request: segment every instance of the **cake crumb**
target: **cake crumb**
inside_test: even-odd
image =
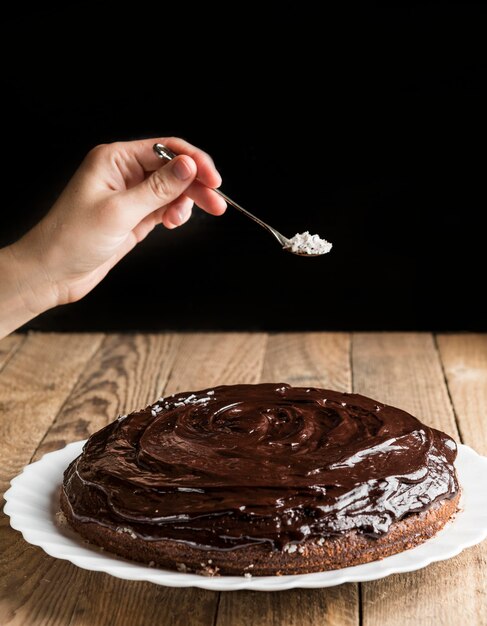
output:
[[[118,527],[116,530],[117,533],[125,533],[129,535],[133,539],[137,539],[137,535],[135,533],[131,528],[127,527]]]
[[[323,546],[323,545],[325,541],[324,537],[320,537],[317,541],[317,543],[319,546]]]
[[[67,519],[62,511],[58,511],[55,515],[56,524],[60,527],[64,527],[68,525]]]
[[[197,574],[208,577],[212,577],[219,576],[219,568],[215,566],[216,567],[211,567],[207,565],[200,570],[196,572]]]
[[[320,255],[329,253],[332,248],[332,244],[326,240],[321,238],[317,234],[312,235],[307,231],[302,233],[298,233],[289,240],[289,245],[285,247],[294,253],[308,255]]]
[[[176,567],[177,571],[182,573],[186,573],[189,571],[185,563],[176,563]]]
[[[252,578],[252,574],[248,572],[246,572],[245,574],[244,572],[244,577],[248,579],[251,579]]]
[[[151,568],[155,567],[155,563],[154,561],[150,561],[148,564],[148,567]]]
[[[294,544],[286,544],[283,549],[286,552],[291,553],[289,554],[296,552],[297,550],[297,546]]]

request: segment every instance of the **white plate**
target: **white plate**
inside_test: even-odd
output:
[[[458,554],[464,549],[480,542],[487,537],[487,459],[465,445],[459,445],[456,467],[463,490],[462,509],[448,525],[432,539],[415,548],[381,560],[344,569],[311,574],[246,578],[237,576],[224,576],[209,578],[194,574],[188,574],[152,568],[111,555],[85,543],[71,529],[61,529],[56,525],[55,515],[59,508],[59,492],[65,468],[81,451],[84,441],[68,444],[64,449],[47,454],[39,461],[25,467],[22,473],[12,480],[11,487],[4,496],[7,501],[3,511],[10,516],[10,525],[22,533],[27,542],[39,546],[51,556],[67,560],[84,569],[104,572],[123,579],[151,582],[172,587],[197,587],[220,591],[246,589],[271,591],[295,588],[320,588],[351,582],[375,580],[392,574],[413,571],[424,567],[433,562],[448,559]]]

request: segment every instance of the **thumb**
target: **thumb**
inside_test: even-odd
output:
[[[121,194],[122,206],[130,210],[130,218],[133,218],[133,227],[149,214],[177,199],[192,183],[196,177],[197,167],[193,159],[186,155],[179,155],[156,171],[152,172],[150,176],[142,182]]]

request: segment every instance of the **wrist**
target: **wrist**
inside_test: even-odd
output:
[[[30,233],[28,235],[8,247],[7,251],[17,278],[17,290],[27,310],[31,313],[33,317],[59,305],[59,291],[57,285],[47,270],[46,265],[36,252],[36,248],[32,244],[29,237]]]
[[[28,243],[21,240],[0,250],[0,337],[7,334],[41,313],[57,305],[59,301],[57,289],[48,276],[41,263],[29,249]]]

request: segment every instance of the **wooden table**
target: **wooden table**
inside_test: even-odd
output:
[[[327,333],[271,334],[255,333],[118,335],[33,333],[8,337],[0,343],[0,487],[2,494],[24,465],[69,442],[85,438],[120,414],[144,406],[162,394],[226,383],[272,381],[358,391],[409,411],[487,456],[487,335],[458,334],[448,335],[381,333]],[[106,574],[84,571],[65,561],[53,559],[38,548],[27,544],[2,513],[0,520],[0,625],[39,625],[179,625],[232,626],[258,624],[295,626],[308,625],[468,625],[487,624],[487,541],[446,562],[437,563],[419,571],[361,584],[348,584],[327,589],[274,592],[213,592],[195,589],[175,589],[113,578]]]

